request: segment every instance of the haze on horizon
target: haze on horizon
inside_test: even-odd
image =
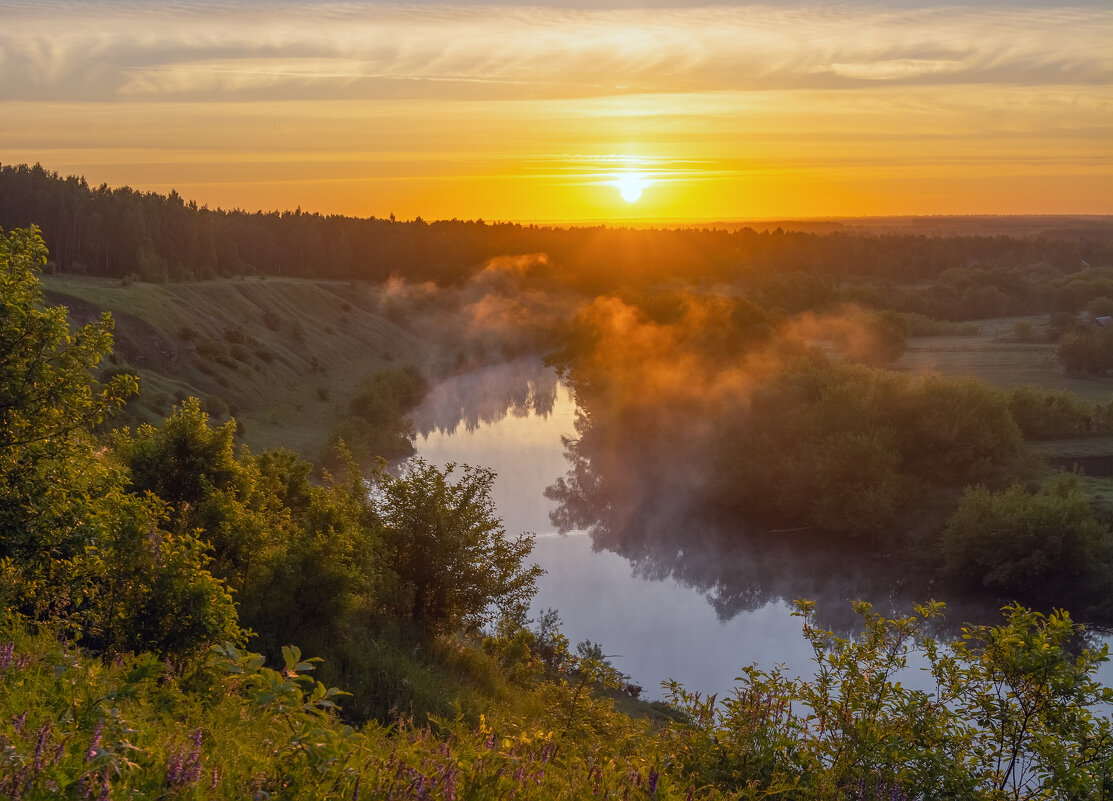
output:
[[[0,163],[33,163],[100,183],[181,194],[206,205],[251,209],[303,209],[348,215],[517,220],[677,220],[927,214],[1113,214],[1113,9],[1108,4],[871,2],[752,4],[580,2],[398,3],[0,0]]]

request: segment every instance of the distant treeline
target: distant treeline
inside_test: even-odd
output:
[[[493,256],[542,252],[559,268],[560,282],[584,292],[607,291],[630,280],[644,281],[675,277],[680,270],[689,278],[731,280],[770,271],[831,277],[862,276],[875,280],[912,281],[934,278],[946,269],[1001,268],[1035,264],[1061,273],[1079,270],[1082,264],[1113,265],[1113,240],[1099,236],[1066,238],[983,236],[928,237],[914,234],[827,233],[710,229],[644,230],[596,227],[565,228],[477,221],[402,221],[285,211],[268,213],[212,209],[189,202],[172,190],[169,196],[127,188],[91,187],[82,177],[63,177],[40,166],[0,166],[0,228],[40,225],[57,271],[162,282],[245,275],[384,280],[393,275],[451,285],[467,278]]]

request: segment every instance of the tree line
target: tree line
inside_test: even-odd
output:
[[[1099,235],[1067,237],[945,236],[837,231],[827,233],[741,228],[639,230],[601,227],[558,227],[454,220],[438,221],[357,218],[296,211],[253,212],[202,207],[172,191],[169,195],[89,184],[79,176],[62,176],[37,165],[0,165],[0,226],[11,228],[39,224],[58,271],[153,281],[196,280],[235,275],[290,276],[381,281],[393,276],[445,285],[463,281],[494,256],[543,252],[560,268],[553,280],[578,291],[593,294],[626,285],[669,279],[681,263],[691,278],[732,281],[744,278],[766,283],[768,292],[779,293],[775,277],[805,273],[821,283],[857,276],[876,282],[902,283],[935,278],[946,271],[981,270],[970,277],[978,291],[957,305],[962,318],[991,316],[1002,307],[1001,297],[1014,298],[1009,313],[1022,300],[1026,310],[1042,301],[1042,295],[1017,287],[1016,267],[1033,267],[1059,275],[1078,271],[1082,264],[1113,265],[1113,242]],[[934,304],[905,299],[906,310],[933,313],[935,307],[956,306],[952,295]]]

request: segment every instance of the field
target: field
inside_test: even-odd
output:
[[[981,333],[973,336],[948,336],[912,338],[896,368],[911,373],[937,373],[945,376],[978,378],[1005,388],[1028,385],[1048,390],[1066,390],[1088,401],[1105,404],[1113,402],[1113,378],[1092,378],[1065,375],[1055,356],[1055,345],[1041,342],[1018,342],[1012,334],[1014,324],[1022,321],[1031,323],[1037,339],[1046,336],[1046,316],[1005,318],[980,321]],[[1093,437],[1082,439],[1063,439],[1032,443],[1033,450],[1059,462],[1061,467],[1068,467],[1072,459],[1097,460],[1113,456],[1113,437]],[[1084,480],[1090,493],[1113,505],[1113,488],[1108,478],[1093,476]]]
[[[1065,375],[1055,357],[1056,345],[1045,341],[1046,337],[1046,315],[1026,317],[1001,318],[979,321],[982,333],[972,336],[943,336],[910,338],[904,355],[896,365],[897,369],[912,373],[935,373],[951,377],[972,376],[1002,387],[1030,385],[1049,390],[1066,390],[1092,402],[1109,403],[1113,398],[1113,378],[1090,378]],[[1034,342],[1019,342],[1013,335],[1013,326],[1019,322],[1028,322],[1034,330]]]

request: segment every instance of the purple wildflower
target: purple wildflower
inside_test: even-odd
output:
[[[102,738],[103,722],[98,722],[94,730],[91,742],[85,757],[86,762],[90,762],[94,760],[98,754]]]
[[[166,783],[170,786],[177,786],[181,779],[183,763],[183,752],[179,749],[175,748],[171,753],[166,770]]]
[[[28,711],[26,710],[20,715],[12,720],[13,726],[16,733],[20,733],[27,719]]]
[[[2,645],[0,645],[0,671],[4,671],[11,665],[14,652],[14,642],[9,642]]]
[[[647,792],[651,797],[655,797],[656,793],[659,776],[659,774],[655,767],[651,769],[649,774]]]
[[[12,801],[20,801],[24,787],[27,782],[27,770],[26,766],[20,773],[13,777],[10,783],[11,789],[11,797]]]
[[[42,767],[42,755],[49,733],[51,725],[48,720],[41,728],[39,734],[33,761],[33,772],[37,773],[41,771]]]
[[[357,776],[355,783],[352,801],[359,801],[360,788],[361,778]]]
[[[201,730],[197,730],[190,738],[193,743],[193,749],[187,754],[185,749],[175,749],[171,754],[170,759],[167,764],[166,783],[172,787],[180,787],[195,784],[200,780],[201,772],[200,744],[202,735]]]

